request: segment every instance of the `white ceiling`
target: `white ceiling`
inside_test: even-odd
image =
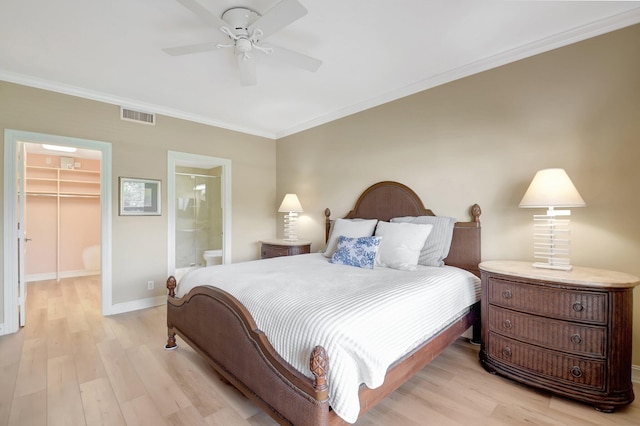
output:
[[[241,87],[231,50],[220,50],[183,56],[168,56],[161,48],[212,41],[225,42],[224,36],[174,0],[1,0],[0,5],[0,79],[126,106],[133,109],[178,117],[274,139],[286,136],[333,120],[465,76],[640,22],[640,2],[429,0],[300,0],[310,13],[268,38],[270,42],[320,59],[324,62],[316,74],[289,66],[266,56],[260,57],[257,86]],[[263,14],[280,0],[199,0],[202,5],[219,16],[231,6],[246,6]]]

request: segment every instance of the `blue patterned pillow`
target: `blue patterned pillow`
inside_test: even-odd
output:
[[[343,236],[339,236],[336,250],[330,261],[332,263],[358,267],[362,268],[373,269],[378,248],[380,244],[381,238],[373,236],[369,237],[364,237],[352,238]]]

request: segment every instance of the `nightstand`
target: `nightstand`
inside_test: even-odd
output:
[[[634,396],[631,379],[633,288],[640,283],[638,277],[624,273],[590,268],[574,267],[572,271],[559,271],[535,268],[528,262],[506,261],[490,261],[480,263],[482,283],[482,300],[481,304],[482,334],[480,361],[486,370],[535,387],[590,404],[600,411],[612,412],[616,407],[632,403]]]
[[[291,241],[280,239],[273,239],[269,240],[261,240],[261,258],[263,259],[275,257],[296,255],[310,253],[310,248],[311,242],[301,240]]]

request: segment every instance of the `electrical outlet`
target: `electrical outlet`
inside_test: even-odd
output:
[[[148,290],[153,290],[154,288],[154,281],[152,280],[153,281],[148,281],[147,284]]]

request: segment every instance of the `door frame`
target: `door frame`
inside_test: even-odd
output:
[[[4,220],[3,224],[4,238],[4,322],[0,329],[0,335],[13,333],[19,330],[18,315],[18,294],[17,290],[18,268],[18,235],[17,224],[18,218],[16,201],[17,197],[17,150],[20,142],[47,143],[101,151],[100,197],[101,211],[101,307],[102,315],[110,315],[112,308],[112,147],[110,143],[91,140],[8,129],[4,130]]]
[[[231,263],[231,160],[216,157],[173,151],[168,151],[167,186],[168,249],[167,276],[175,274],[175,242],[176,222],[175,207],[176,202],[175,189],[175,178],[176,166],[183,166],[201,168],[207,168],[222,167],[221,177],[222,207],[223,252],[222,263]]]

